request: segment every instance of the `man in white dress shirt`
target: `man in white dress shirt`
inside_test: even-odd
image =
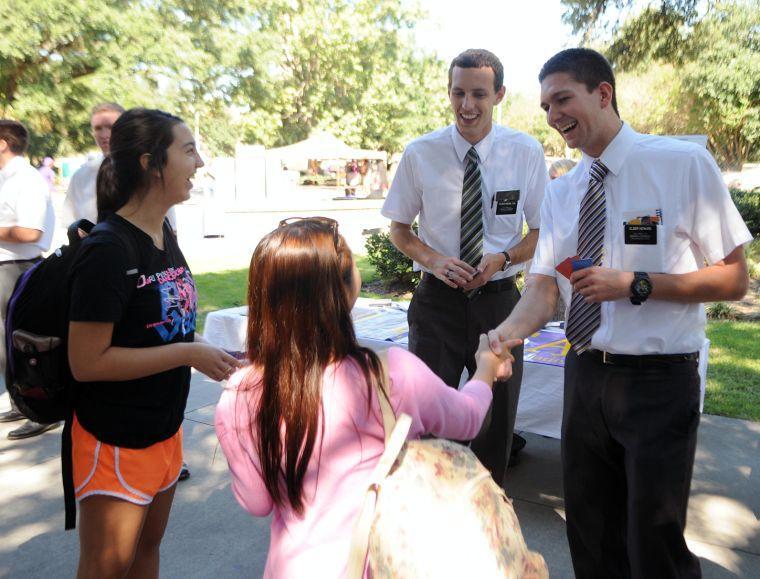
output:
[[[9,120],[0,120],[0,346],[0,374],[4,376],[6,367],[5,330],[6,309],[17,279],[40,259],[43,252],[50,248],[55,224],[55,218],[47,183],[39,173],[24,157],[29,142],[29,132],[20,122]],[[29,438],[55,427],[58,423],[40,424],[27,420],[19,427],[9,432],[8,439]],[[11,410],[0,414],[0,422],[10,422],[22,419],[22,415],[12,405]]]
[[[530,287],[513,313],[490,334],[492,346],[497,352],[502,341],[527,337],[551,317],[559,294],[568,303],[566,333],[572,347],[565,362],[565,397],[562,431],[562,460],[568,538],[576,577],[700,577],[699,561],[689,550],[683,537],[699,420],[700,384],[697,355],[705,339],[705,316],[703,302],[740,299],[749,287],[743,245],[752,239],[729,195],[715,161],[704,147],[668,138],[639,134],[622,122],[617,110],[614,73],[603,55],[588,49],[567,49],[550,58],[540,72],[541,102],[549,125],[558,131],[570,147],[582,150],[583,158],[571,172],[549,183],[541,211],[541,231],[532,266]]]
[[[88,219],[93,223],[97,223],[96,190],[96,181],[98,172],[104,157],[110,150],[110,136],[112,126],[125,110],[121,105],[114,103],[102,103],[95,106],[91,113],[91,128],[93,137],[102,153],[87,162],[76,171],[72,177],[64,200],[63,217],[66,226],[80,219]]]
[[[501,102],[505,94],[502,65],[496,56],[486,50],[469,50],[454,58],[449,69],[449,97],[455,120],[452,125],[420,137],[406,147],[381,213],[391,220],[391,238],[395,246],[414,261],[416,270],[424,272],[409,307],[409,348],[451,387],[457,387],[464,368],[472,374],[475,368],[474,357],[480,335],[510,313],[520,296],[513,279],[532,256],[538,235],[540,205],[548,177],[541,145],[530,136],[492,123],[493,108]],[[471,448],[501,485],[508,464],[522,373],[522,347],[517,347],[513,377],[495,384],[490,418]],[[419,217],[419,236],[415,235],[410,225]],[[529,233],[523,238],[523,221],[528,225]]]

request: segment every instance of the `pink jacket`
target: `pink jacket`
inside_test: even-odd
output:
[[[320,457],[318,442],[308,468],[304,485],[306,508],[302,517],[287,507],[275,508],[263,482],[251,422],[250,406],[257,396],[257,388],[244,390],[241,385],[257,378],[250,367],[239,370],[229,381],[217,406],[215,419],[216,431],[232,475],[232,490],[239,504],[254,516],[268,516],[271,512],[270,545],[264,577],[282,579],[310,577],[336,578],[344,576],[353,524],[360,508],[370,475],[384,449],[384,436],[378,400],[373,396],[372,415],[367,414],[367,387],[358,366],[351,359],[327,368],[323,382],[323,438]],[[425,434],[460,440],[473,438],[478,432],[492,399],[491,388],[481,381],[469,381],[460,392],[447,386],[417,357],[400,348],[390,348],[388,356],[391,402],[395,411],[409,414],[413,420],[409,438],[415,439]]]

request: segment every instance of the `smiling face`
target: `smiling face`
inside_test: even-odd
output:
[[[494,71],[491,67],[471,68],[463,68],[455,66],[452,71],[451,84],[449,91],[449,98],[455,117],[456,126],[460,134],[470,143],[474,145],[487,136],[492,127],[493,107],[500,103],[504,96],[505,89],[502,85],[498,92],[494,90]]]
[[[189,128],[183,123],[177,123],[172,130],[174,138],[167,151],[167,161],[162,170],[163,174],[163,192],[171,201],[172,205],[189,199],[193,184],[191,180],[198,168],[202,167],[204,163],[197,150],[193,135]]]
[[[554,73],[545,77],[541,84],[541,107],[546,113],[548,125],[558,131],[569,147],[580,150],[593,157],[599,157],[621,126],[621,122],[611,105],[613,90],[609,83],[601,82],[598,87],[590,92],[584,83],[578,82],[568,73]]]
[[[102,110],[92,115],[91,120],[91,128],[94,139],[105,156],[110,152],[110,141],[112,126],[121,115],[122,113],[111,110]]]

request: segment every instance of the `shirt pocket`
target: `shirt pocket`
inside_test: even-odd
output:
[[[488,205],[484,213],[488,216],[488,221],[489,231],[496,235],[505,234],[511,235],[521,232],[522,222],[523,192],[521,188],[516,186],[497,187],[493,193],[487,198]]]
[[[626,271],[639,271],[657,273],[665,272],[665,253],[666,237],[661,208],[650,209],[630,210],[622,212],[622,219],[618,226],[622,229],[623,248],[621,270]]]

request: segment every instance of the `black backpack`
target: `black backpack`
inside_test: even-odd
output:
[[[5,321],[7,362],[6,367],[6,387],[11,398],[22,414],[37,423],[50,423],[67,419],[71,414],[73,399],[73,379],[68,362],[67,349],[70,273],[82,241],[77,230],[81,229],[88,234],[94,226],[89,220],[81,220],[71,225],[68,230],[69,245],[64,245],[28,270],[18,279],[8,304]]]
[[[73,529],[76,521],[76,508],[72,475],[71,430],[75,399],[75,383],[69,367],[67,346],[71,281],[71,271],[82,244],[79,229],[89,234],[93,229],[117,236],[126,241],[124,246],[132,262],[141,268],[144,260],[130,233],[113,221],[103,221],[96,226],[84,219],[71,224],[67,232],[69,244],[63,246],[25,272],[17,281],[6,311],[6,389],[20,412],[33,421],[45,424],[65,420],[61,453],[65,508],[65,529]]]

